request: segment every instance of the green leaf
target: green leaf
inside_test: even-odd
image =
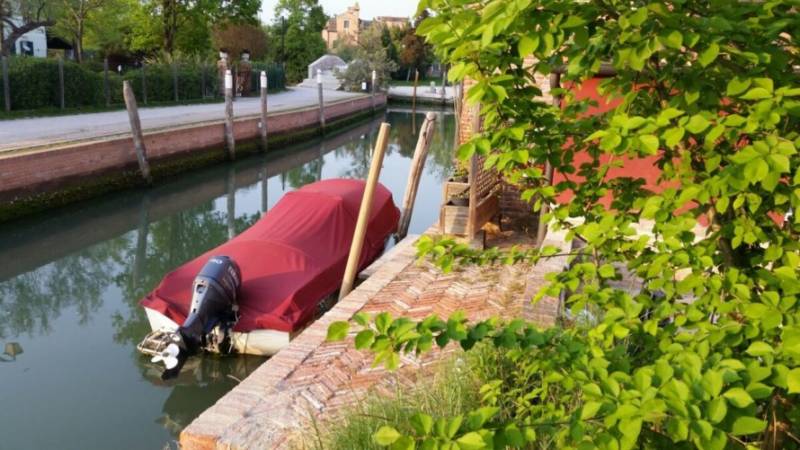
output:
[[[666,130],[662,135],[665,141],[665,143],[668,147],[673,148],[682,140],[685,133],[684,128],[680,127],[674,127]]]
[[[762,432],[766,427],[766,421],[758,419],[754,417],[748,417],[740,417],[735,420],[732,426],[732,434],[737,435],[748,435]]]
[[[331,323],[328,329],[326,341],[338,341],[342,340],[346,337],[349,330],[349,323],[345,321],[338,321]]]
[[[480,434],[476,432],[470,432],[455,440],[461,450],[477,450],[481,449],[486,448],[486,444]]]
[[[782,173],[790,173],[790,161],[788,157],[784,155],[780,154],[769,154],[768,158],[772,164],[771,165],[777,170]]]
[[[761,87],[756,87],[751,89],[744,95],[739,98],[749,100],[757,100],[769,98],[773,95],[766,89]]]
[[[657,136],[650,134],[638,136],[641,143],[644,149],[646,154],[650,155],[654,155],[658,152],[659,144],[659,140]]]
[[[727,405],[725,400],[721,397],[717,397],[712,400],[708,405],[707,412],[707,416],[711,423],[715,424],[720,422],[724,419],[727,414]]]
[[[568,17],[566,21],[562,25],[561,23],[561,28],[567,29],[576,27],[584,25],[587,22],[582,17],[573,15]]]
[[[709,47],[698,56],[698,61],[702,67],[705,67],[712,63],[717,57],[719,53],[720,48],[718,44],[712,43]]]
[[[659,36],[659,41],[666,47],[676,49],[680,49],[683,43],[683,36],[678,30],[674,30],[667,35]]]
[[[734,406],[738,408],[744,408],[748,406],[753,403],[752,397],[742,388],[737,387],[729,390],[724,393],[723,396],[725,398]]]
[[[737,77],[732,79],[728,82],[726,91],[727,95],[732,96],[736,96],[746,91],[751,84],[751,79],[748,78],[744,79]]]
[[[402,436],[390,446],[390,450],[415,450],[416,446],[415,440],[408,436]]]
[[[368,348],[374,341],[374,334],[372,330],[363,330],[358,333],[355,338],[355,347],[360,350]]]
[[[539,38],[538,34],[532,34],[530,35],[525,35],[520,38],[518,45],[518,50],[520,58],[524,58],[534,53],[539,45]]]
[[[409,421],[411,425],[414,429],[417,434],[421,436],[430,435],[434,422],[432,417],[426,414],[422,413],[417,413],[412,416]]]
[[[791,394],[800,393],[800,368],[796,368],[789,371],[787,375],[787,379],[788,391]]]
[[[749,182],[752,183],[763,180],[769,172],[769,167],[765,161],[761,158],[757,158],[748,162],[745,166],[744,171],[744,175]]]
[[[600,402],[591,401],[584,403],[584,404],[581,410],[580,419],[585,420],[593,418],[598,412],[602,405]]]
[[[702,115],[696,114],[691,117],[685,127],[688,131],[694,134],[698,134],[705,130],[709,127],[711,123],[704,117]]]
[[[380,427],[378,431],[374,433],[372,437],[375,443],[382,446],[386,446],[390,445],[399,439],[401,435],[397,430],[390,426],[383,425],[385,426]]]
[[[751,344],[746,351],[746,353],[752,356],[763,356],[774,353],[773,347],[766,343],[761,341],[757,341],[752,343]]]

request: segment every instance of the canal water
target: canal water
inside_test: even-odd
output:
[[[0,410],[0,449],[161,449],[174,443],[179,431],[262,363],[264,358],[203,356],[188,363],[178,380],[162,383],[159,369],[137,353],[135,346],[149,330],[145,315],[138,302],[170,270],[246,229],[287,192],[317,180],[338,177],[365,178],[370,164],[370,150],[382,118],[318,141],[187,174],[151,189],[125,191],[0,227],[0,353]],[[454,116],[439,110],[437,124],[409,232],[419,234],[437,219],[441,187],[451,168]],[[401,203],[413,151],[424,113],[398,109],[385,114],[393,129],[380,181],[393,192],[396,205]]]

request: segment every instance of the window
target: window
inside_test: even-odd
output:
[[[33,42],[25,40],[21,40],[20,42],[19,40],[20,52],[21,55],[34,56],[34,46]]]
[[[346,30],[349,29],[349,20],[344,20],[343,24],[343,28]]]

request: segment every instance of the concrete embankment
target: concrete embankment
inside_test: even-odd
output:
[[[118,189],[142,184],[132,140],[129,134],[118,134],[100,138],[59,143],[42,147],[14,149],[0,153],[0,222]],[[156,178],[162,178],[197,167],[224,160],[224,120],[212,120],[157,129],[145,130],[144,138],[151,167]],[[318,106],[307,106],[294,109],[286,109],[270,114],[268,118],[270,149],[277,149],[289,142],[294,143],[320,135]],[[325,104],[326,132],[331,131],[373,114],[371,97],[364,95],[335,100]],[[259,135],[260,117],[252,114],[236,118],[234,132],[237,143],[237,156],[257,151],[255,140]],[[386,96],[378,94],[374,101],[377,108],[385,108]]]

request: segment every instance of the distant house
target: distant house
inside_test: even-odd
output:
[[[329,20],[322,32],[322,37],[328,48],[332,48],[335,42],[340,39],[354,43],[358,42],[360,33],[372,25],[386,26],[391,28],[409,26],[409,18],[385,16],[378,16],[371,20],[364,20],[360,19],[360,8],[358,2],[352,6],[347,8],[346,12],[336,15]]]
[[[19,37],[11,50],[11,54],[32,56],[35,57],[47,57],[48,45],[48,40],[45,27],[39,27]],[[3,41],[10,35],[11,31],[10,27],[6,26],[3,29]],[[12,21],[17,25],[22,25],[23,21],[12,17]]]

